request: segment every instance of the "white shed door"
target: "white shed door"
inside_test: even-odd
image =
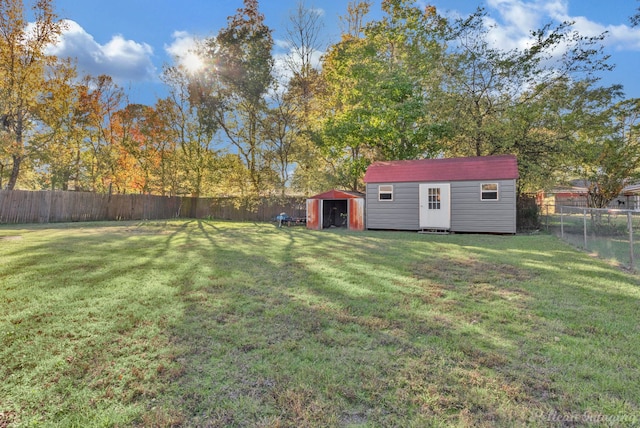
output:
[[[425,229],[450,229],[450,183],[424,183],[419,185],[419,203],[420,211],[419,216],[420,228]]]

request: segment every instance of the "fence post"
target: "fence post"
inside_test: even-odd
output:
[[[587,210],[585,207],[583,210],[583,223],[584,245],[584,249],[587,249],[587,221],[586,216]]]
[[[633,230],[632,215],[631,211],[628,211],[627,214],[628,227],[629,235],[629,239],[630,261],[630,268],[633,272],[634,268],[634,251],[633,234]]]
[[[564,225],[563,218],[564,220],[563,206],[560,206],[561,220],[561,238],[564,239]]]
[[[546,213],[545,220],[545,230],[548,231],[549,229],[549,203],[545,204]]]
[[[54,193],[54,190],[52,190],[48,192],[48,201],[46,222],[48,224],[50,221],[51,209],[52,201]]]

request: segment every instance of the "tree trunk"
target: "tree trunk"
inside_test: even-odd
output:
[[[21,163],[23,159],[23,155],[12,155],[13,165],[7,187],[8,190],[14,190],[19,175]]]
[[[15,130],[14,128],[15,136],[15,145],[17,149],[16,151],[17,153],[12,155],[12,159],[13,163],[12,169],[7,188],[10,190],[14,190],[20,172],[21,164],[24,158],[23,131],[23,113],[19,112],[16,119]]]

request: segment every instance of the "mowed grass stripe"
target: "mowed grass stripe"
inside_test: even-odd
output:
[[[70,224],[0,228],[0,256],[0,379],[0,426],[518,426],[547,426],[561,420],[631,424],[639,422],[640,345],[637,341],[640,292],[637,278],[577,251],[550,236],[430,235],[396,232],[313,231],[262,224],[187,220],[183,221]]]

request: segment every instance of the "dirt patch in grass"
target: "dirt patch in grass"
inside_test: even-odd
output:
[[[527,270],[512,265],[483,261],[473,257],[463,259],[450,257],[441,257],[436,259],[415,263],[412,267],[413,276],[417,279],[434,279],[449,285],[454,285],[462,282],[475,284],[482,283],[515,283],[529,280],[533,278],[534,274]]]
[[[0,428],[4,428],[10,426],[17,421],[16,413],[12,411],[5,411],[7,412],[0,411]]]
[[[0,241],[19,241],[23,239],[24,238],[20,235],[14,235],[12,236],[0,236]]]

